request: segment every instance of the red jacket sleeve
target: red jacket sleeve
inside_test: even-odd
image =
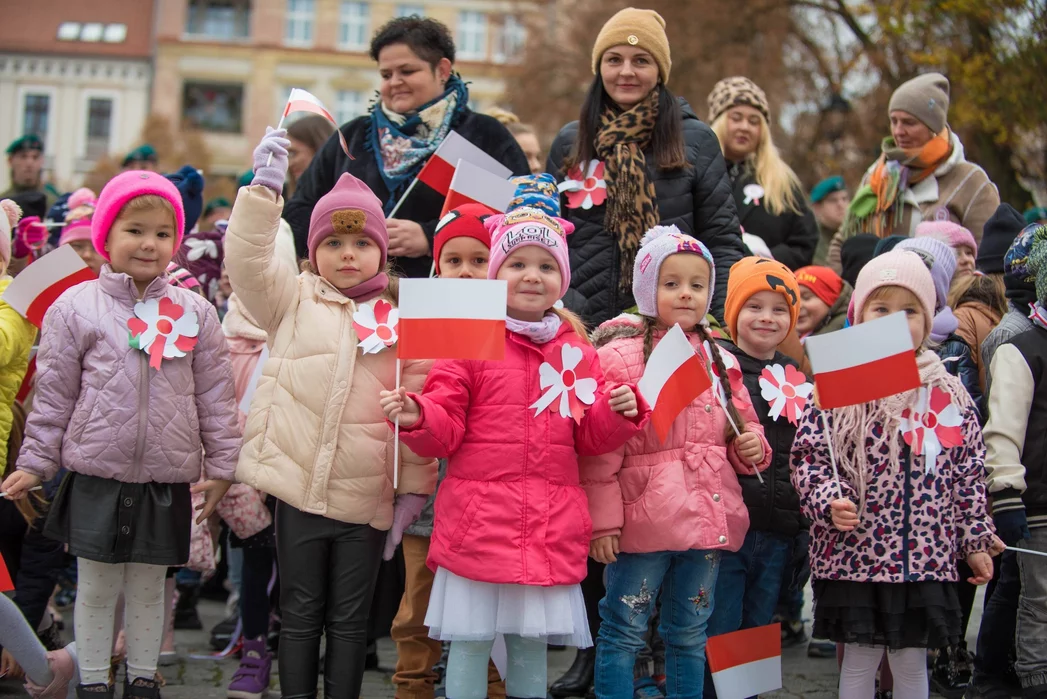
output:
[[[468,363],[461,361],[448,360],[436,362],[426,380],[422,395],[408,394],[418,403],[421,413],[420,419],[409,428],[400,426],[400,440],[419,456],[441,458],[446,458],[458,450],[462,443],[465,431],[465,421],[470,401],[472,381]]]
[[[596,350],[590,349],[586,352],[591,363],[591,375],[597,381],[599,388],[593,405],[589,407],[580,423],[575,427],[575,441],[577,453],[581,456],[594,456],[613,451],[625,444],[629,439],[643,429],[650,417],[651,409],[641,395],[635,384],[606,384]],[[638,413],[634,418],[628,418],[611,410],[609,402],[609,392],[621,385],[628,385],[637,397]]]

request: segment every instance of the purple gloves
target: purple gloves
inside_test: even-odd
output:
[[[254,173],[252,185],[264,185],[273,191],[279,196],[282,192],[285,179],[288,168],[288,148],[291,144],[286,137],[287,129],[275,129],[267,126],[265,135],[253,153],[253,169]]]
[[[383,555],[383,559],[387,561],[392,559],[396,549],[402,539],[404,530],[418,519],[427,501],[427,496],[415,494],[397,495],[395,500],[392,526],[387,535]]]
[[[48,230],[37,216],[29,216],[21,219],[17,226],[12,254],[13,258],[25,258],[32,252],[39,252],[48,239]]]

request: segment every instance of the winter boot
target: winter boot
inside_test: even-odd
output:
[[[130,682],[125,676],[124,687],[124,699],[160,699],[160,683],[156,678],[148,679],[139,677]]]
[[[272,655],[266,650],[266,639],[263,635],[253,640],[244,640],[241,661],[227,692],[227,698],[232,699],[261,699],[267,695],[270,678],[272,662]]]
[[[174,609],[173,628],[177,630],[201,630],[203,626],[197,610],[197,604],[200,594],[200,585],[177,585],[178,598]]]
[[[593,684],[595,665],[595,647],[579,649],[572,665],[550,688],[549,693],[556,699],[565,699],[569,697],[584,697]]]

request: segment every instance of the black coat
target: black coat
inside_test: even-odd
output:
[[[35,629],[40,625],[60,574],[65,565],[65,549],[62,543],[46,537],[43,533],[45,517],[39,516],[29,528],[12,500],[0,499],[0,552],[15,585],[14,601],[31,627]]]
[[[952,333],[936,348],[936,353],[943,362],[948,373],[959,378],[975,405],[978,413],[980,425],[984,426],[987,405],[981,389],[980,380],[980,374],[974,362],[972,350],[958,334]]]
[[[771,464],[763,474],[763,483],[755,476],[737,476],[742,488],[743,499],[750,515],[750,530],[781,535],[790,538],[809,526],[806,518],[801,514],[799,497],[790,480],[790,456],[796,429],[782,414],[776,422],[769,417],[770,404],[762,397],[759,378],[764,368],[773,364],[788,365],[799,368],[796,362],[779,351],[771,361],[758,360],[748,355],[731,342],[720,340],[720,344],[734,355],[738,361],[743,374],[743,381],[762,425],[773,454]]]
[[[338,178],[345,172],[349,172],[364,182],[384,204],[392,198],[380,174],[378,161],[367,145],[371,120],[368,114],[344,124],[340,129],[354,158],[350,160],[343,151],[336,134],[332,135],[316,155],[298,182],[293,197],[286,203],[283,214],[293,230],[297,254],[301,257],[308,257],[307,242],[310,216],[317,201],[331,190]],[[509,131],[494,118],[464,109],[452,124],[454,130],[510,169],[515,176],[530,173],[526,157]],[[445,198],[420,182],[409,195],[395,217],[420,224],[432,248],[432,242]],[[433,260],[430,255],[417,258],[389,258],[400,273],[407,277],[429,277]]]
[[[794,271],[811,264],[819,238],[818,227],[813,213],[807,206],[802,192],[796,192],[797,200],[801,203],[802,209],[800,214],[789,211],[778,215],[771,214],[765,207],[766,202],[751,200],[746,204],[747,195],[743,191],[747,185],[756,183],[753,173],[743,166],[731,165],[734,198],[737,207],[740,224],[745,233],[757,236],[767,244],[775,260],[780,261]]]
[[[650,176],[656,191],[656,201],[662,225],[674,225],[703,242],[711,250],[717,270],[712,312],[721,322],[729,268],[745,255],[725,164],[718,141],[711,129],[698,118],[686,102],[681,99],[684,113],[683,131],[688,167],[680,170],[668,171],[652,168],[653,154],[645,151]],[[619,249],[613,234],[604,227],[605,205],[595,206],[588,210],[566,208],[567,199],[562,197],[563,215],[575,225],[575,232],[568,239],[572,276],[571,287],[564,299],[565,305],[582,316],[587,325],[596,326],[635,305],[632,294],[619,292]],[[561,167],[565,158],[573,151],[578,132],[578,122],[571,122],[562,129],[552,144],[546,169],[560,182],[565,178]]]

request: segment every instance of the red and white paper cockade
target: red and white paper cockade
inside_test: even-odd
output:
[[[759,379],[762,397],[769,403],[769,416],[776,421],[784,414],[787,420],[793,425],[797,425],[813,389],[813,384],[809,382],[804,374],[791,365],[774,364],[763,369]]]
[[[539,368],[540,387],[545,393],[530,407],[536,409],[535,418],[544,410],[548,409],[564,418],[572,417],[579,424],[588,406],[594,403],[598,386],[597,381],[592,377],[590,362],[585,359],[582,349],[568,344],[563,344],[559,353],[553,351],[546,361]]]
[[[605,202],[607,194],[607,188],[604,176],[605,166],[603,162],[594,159],[589,162],[583,171],[581,164],[572,168],[568,173],[564,181],[558,185],[560,193],[566,193],[568,208],[588,210]]]
[[[399,312],[387,300],[379,299],[372,305],[361,305],[353,315],[353,327],[357,334],[362,354],[377,353],[394,345],[398,338]]]
[[[949,393],[938,387],[921,386],[918,390],[917,401],[914,408],[908,408],[903,411],[899,426],[904,440],[915,453],[922,454],[925,459],[925,472],[932,474],[937,473],[937,458],[942,451],[962,444],[963,438],[961,427],[963,419],[960,409],[953,403]]]
[[[148,354],[150,358],[149,365],[155,369],[160,369],[162,360],[183,357],[197,345],[199,330],[198,315],[193,311],[189,311],[165,296],[159,299],[149,299],[134,306],[134,316],[126,322],[131,334],[128,342],[132,348],[139,349]]]

